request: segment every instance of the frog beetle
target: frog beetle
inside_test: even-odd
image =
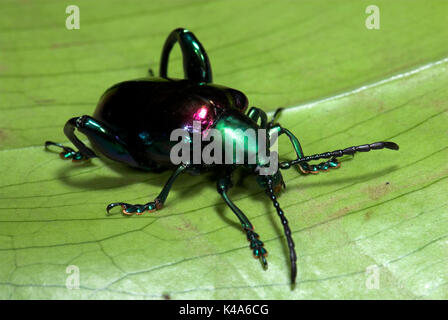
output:
[[[146,78],[122,82],[111,87],[103,94],[92,117],[85,115],[68,120],[64,128],[65,135],[77,147],[78,151],[55,142],[45,141],[45,147],[55,146],[62,149],[61,158],[76,161],[86,160],[95,157],[99,153],[113,160],[138,168],[153,171],[159,171],[172,168],[173,172],[157,197],[146,204],[111,203],[106,207],[107,213],[112,207],[120,206],[124,215],[140,214],[162,209],[175,180],[181,173],[198,174],[207,171],[214,171],[217,175],[217,191],[239,220],[246,235],[255,258],[259,258],[263,266],[267,267],[267,252],[248,218],[229,198],[228,191],[232,186],[231,173],[238,168],[244,168],[256,175],[258,183],[264,188],[281,220],[289,249],[291,269],[291,282],[295,283],[297,270],[295,246],[286,217],[277,200],[276,194],[285,186],[279,169],[288,169],[296,165],[303,174],[316,173],[339,167],[338,157],[384,148],[398,150],[398,145],[392,142],[379,142],[340,149],[335,151],[305,156],[298,139],[287,129],[275,122],[281,109],[277,109],[269,123],[265,111],[252,106],[246,113],[248,99],[241,91],[212,83],[212,71],[208,57],[202,45],[191,31],[181,28],[172,31],[166,40],[162,51],[159,77],[152,76],[152,71]],[[260,168],[269,165],[265,162],[252,164],[234,161],[229,164],[200,165],[187,162],[174,165],[170,158],[170,150],[176,142],[170,140],[170,133],[176,128],[187,128],[188,133],[193,133],[191,123],[200,112],[202,125],[222,131],[230,131],[236,133],[238,129],[265,129],[266,141],[270,144],[270,138],[275,138],[283,134],[289,138],[297,158],[291,161],[280,162],[275,173],[268,175],[260,175]],[[171,49],[177,42],[180,46],[183,59],[184,79],[174,79],[167,76],[168,60]],[[87,146],[75,136],[75,129],[87,136],[95,152]],[[309,164],[309,160],[330,159],[318,164]],[[246,155],[252,152],[244,142],[242,147]],[[237,138],[234,143],[242,143]]]

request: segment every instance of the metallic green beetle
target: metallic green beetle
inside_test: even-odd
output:
[[[102,96],[92,117],[85,115],[68,120],[64,128],[64,132],[71,142],[77,147],[78,151],[54,142],[46,141],[46,147],[55,146],[62,148],[61,157],[78,161],[96,157],[98,152],[109,158],[137,168],[158,171],[171,168],[173,172],[160,193],[154,200],[144,204],[112,203],[107,206],[107,211],[116,206],[121,206],[123,214],[130,215],[161,209],[176,178],[182,173],[198,174],[207,171],[213,171],[218,174],[217,189],[225,202],[238,218],[249,241],[253,254],[267,268],[267,252],[252,224],[246,216],[229,198],[228,191],[232,186],[231,173],[238,168],[244,168],[256,175],[259,185],[264,189],[271,200],[282,223],[289,248],[291,267],[291,280],[294,284],[296,277],[296,252],[288,222],[277,200],[276,194],[285,186],[279,169],[288,169],[295,165],[304,173],[313,173],[339,167],[336,157],[383,148],[398,150],[398,145],[392,142],[379,142],[351,147],[335,151],[305,156],[298,140],[291,132],[276,122],[280,109],[276,111],[272,119],[268,122],[266,112],[253,106],[247,113],[248,101],[245,95],[237,90],[212,83],[212,73],[208,57],[202,45],[190,31],[180,28],[171,32],[166,41],[162,53],[160,68],[160,77],[151,77],[118,83],[107,90]],[[188,135],[195,135],[193,121],[199,121],[201,139],[206,138],[212,128],[225,137],[222,145],[235,144],[243,150],[244,158],[232,153],[230,163],[224,159],[220,163],[207,164],[187,161],[173,164],[171,150],[180,142],[169,139],[173,130],[183,128]],[[269,148],[277,137],[284,134],[289,138],[296,154],[296,160],[280,162],[273,173],[261,175],[261,172],[272,164],[271,160],[278,161],[272,157]],[[169,52],[177,41],[182,49],[185,79],[174,79],[167,76]],[[258,136],[263,138],[252,145],[240,137],[240,133],[249,129],[256,131]],[[74,135],[75,129],[86,135],[96,152],[89,148]],[[318,164],[309,164],[309,160],[330,159]],[[193,144],[193,139],[185,139],[184,144],[188,145]],[[202,151],[210,145],[211,141],[200,146]],[[260,149],[266,149],[266,156],[260,156]],[[189,159],[195,156],[192,151]]]

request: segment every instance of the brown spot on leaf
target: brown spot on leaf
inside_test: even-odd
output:
[[[365,215],[365,219],[368,220],[370,219],[372,214],[373,214],[373,211],[370,211],[370,210],[366,212]]]
[[[354,208],[351,208],[347,206],[346,206],[342,208],[335,212],[336,213],[331,214],[330,218],[336,218],[341,217],[345,215],[353,209]]]
[[[7,137],[6,132],[2,129],[0,129],[0,142],[1,142],[5,141]]]
[[[199,233],[199,229],[195,226],[193,225],[188,221],[184,220],[181,226],[177,226],[176,229],[180,231],[184,231],[191,232]]]
[[[446,110],[447,106],[448,105],[446,100],[440,99],[432,99],[431,103],[429,104],[428,105],[437,111],[441,112],[442,111]]]
[[[375,103],[375,110],[379,113],[384,113],[382,112],[386,111],[386,107],[384,102],[380,100]]]
[[[389,192],[391,191],[391,187],[390,183],[387,183],[383,184],[375,186],[368,186],[366,190],[368,194],[370,199],[375,200],[377,200],[381,198]]]

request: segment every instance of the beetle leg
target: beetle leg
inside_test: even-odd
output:
[[[283,108],[277,108],[272,117],[270,121],[268,122],[267,127],[269,129],[273,127],[276,120],[279,116],[281,112],[282,110],[283,112]]]
[[[156,197],[154,201],[143,204],[136,204],[134,205],[121,202],[108,204],[106,210],[109,215],[109,212],[113,207],[120,206],[122,207],[122,211],[124,215],[131,215],[135,214],[138,215],[142,215],[146,211],[152,212],[158,210],[162,209],[163,205],[167,198],[169,194],[171,188],[173,184],[176,179],[188,166],[183,164],[178,166],[165,184],[160,194]]]
[[[330,160],[320,163],[316,165],[303,161],[297,163],[299,169],[302,173],[307,174],[311,173],[314,174],[331,169],[340,167],[340,164],[336,158],[333,156]],[[292,144],[297,157],[297,159],[305,157],[303,151],[299,141],[288,129],[281,127],[278,123],[270,128],[270,135],[272,135],[275,131],[279,137],[282,134],[286,134],[290,140]],[[279,109],[275,112],[277,113],[281,110]],[[275,113],[274,116],[275,119]]]
[[[300,158],[304,156],[304,154],[300,143],[298,139],[287,129],[282,127],[278,124],[271,126],[269,130],[269,135],[272,136],[274,132],[277,134],[277,137],[283,134],[286,134],[290,140],[293,146],[293,148],[296,154],[297,158]],[[310,167],[308,163],[298,163],[299,167],[300,170],[305,173],[313,172],[313,170],[309,170],[309,166]],[[276,113],[278,113],[280,109],[277,109]]]
[[[250,221],[244,214],[230,199],[227,194],[227,190],[232,187],[232,183],[229,174],[224,177],[219,179],[217,184],[217,188],[218,192],[222,197],[226,203],[238,218],[240,221],[243,228],[246,233],[247,239],[250,243],[249,247],[252,251],[255,258],[259,258],[265,269],[267,266],[267,252],[262,241],[259,239],[259,235],[254,232],[254,228]]]
[[[260,127],[262,128],[266,128],[267,122],[267,117],[266,113],[262,110],[260,109],[255,107],[251,107],[247,114],[248,117],[258,124],[258,120],[261,119],[261,122]]]
[[[176,42],[179,42],[183,57],[184,74],[186,79],[198,82],[212,83],[212,73],[209,60],[205,50],[202,45],[192,32],[182,28],[179,28],[172,31],[166,40],[163,48],[160,65],[160,77],[167,78],[168,61],[170,52]]]
[[[64,127],[64,132],[69,139],[80,151],[76,151],[70,148],[54,142],[48,141],[45,142],[45,147],[47,148],[50,146],[56,146],[61,148],[64,150],[60,153],[61,159],[72,159],[72,161],[76,161],[85,160],[96,157],[98,156],[89,148],[75,136],[74,131],[76,127],[80,131],[85,125],[85,116],[82,117],[78,117],[68,120]]]
[[[65,160],[70,159],[74,162],[90,159],[88,157],[84,156],[81,152],[73,150],[72,148],[64,146],[64,145],[50,141],[46,141],[45,144],[45,148],[49,150],[49,146],[55,146],[61,148],[62,148],[63,151],[59,154],[61,158]]]
[[[339,168],[341,164],[336,158],[332,158],[332,159],[320,163],[316,165],[312,164],[310,164],[307,162],[302,162],[298,164],[299,169],[302,173],[307,174],[316,174],[323,171],[327,171],[331,169]]]
[[[83,143],[83,142],[79,140],[75,134],[75,129],[87,136],[91,142],[99,152],[114,160],[124,162],[137,168],[140,164],[137,159],[129,150],[132,150],[125,141],[121,139],[120,135],[105,124],[89,116],[85,115],[68,120],[64,127],[64,133],[69,139],[80,151],[77,151],[54,142],[48,141],[45,144],[46,147],[51,146],[57,146],[63,149],[63,152],[60,154],[63,159],[72,159],[73,161],[84,160],[98,156],[94,152]]]

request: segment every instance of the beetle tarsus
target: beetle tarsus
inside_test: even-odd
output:
[[[63,149],[63,151],[59,153],[60,157],[64,160],[68,160],[70,159],[74,162],[78,162],[84,160],[88,160],[89,158],[85,156],[80,152],[73,149],[69,147],[67,147],[61,144],[50,141],[46,141],[45,143],[45,147],[47,150],[51,146],[55,146]]]
[[[162,208],[162,205],[160,204],[156,201],[152,202],[151,202],[141,205],[143,204],[136,204],[134,205],[126,203],[118,202],[120,203],[112,203],[107,206],[106,210],[108,214],[110,214],[110,210],[115,207],[120,206],[121,206],[123,215],[128,215],[126,216],[135,215],[142,215],[145,211],[152,212],[158,210]]]
[[[250,243],[250,248],[253,252],[254,258],[260,259],[261,262],[264,268],[267,268],[267,262],[266,258],[268,253],[266,249],[264,247],[264,243],[260,240],[259,239],[259,235],[252,230],[254,229],[244,228],[246,230],[247,238]]]
[[[327,161],[323,162],[322,162],[316,165],[310,164],[306,162],[300,163],[298,165],[299,170],[303,173],[306,174],[316,174],[323,171],[325,172],[329,170],[330,169],[335,169],[340,167],[340,164],[336,158],[333,158]]]

